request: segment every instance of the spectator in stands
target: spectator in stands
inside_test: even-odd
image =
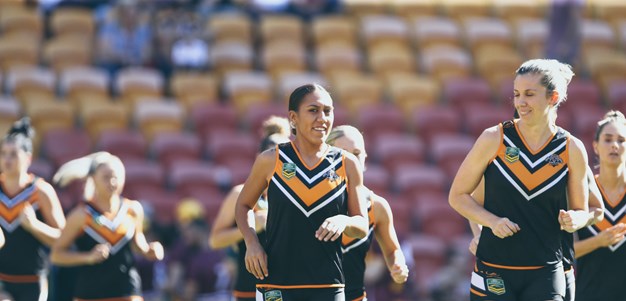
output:
[[[289,5],[287,11],[307,20],[309,20],[314,17],[321,14],[326,14],[335,13],[339,12],[341,8],[340,1],[336,0],[292,0]]]
[[[55,240],[59,238],[61,230],[65,225],[65,218],[57,195],[53,187],[43,179],[27,172],[32,161],[34,131],[30,124],[30,119],[24,117],[14,123],[7,134],[0,142],[0,199],[2,203],[0,214],[0,227],[3,234],[4,245],[0,250],[0,282],[8,294],[15,300],[45,300],[48,294],[47,277],[45,269],[46,258],[44,248],[53,244]]]
[[[158,242],[148,243],[143,231],[144,212],[141,203],[121,197],[125,179],[125,168],[119,158],[106,152],[99,152],[65,163],[55,175],[54,179],[61,187],[76,179],[87,179],[85,186],[85,197],[87,201],[74,209],[69,215],[67,224],[60,237],[53,245],[51,257],[53,263],[65,266],[79,266],[74,295],[77,299],[88,300],[112,298],[126,298],[134,300],[141,298],[141,282],[133,259],[132,248],[138,250],[140,254],[152,260],[162,260],[164,255],[163,246]],[[76,249],[71,249],[74,244]]]
[[[450,190],[450,205],[469,220],[483,226],[477,253],[476,268],[472,275],[471,300],[508,298],[528,300],[563,300],[565,293],[565,276],[562,262],[561,229],[571,233],[586,225],[593,216],[588,211],[588,185],[586,175],[587,160],[584,146],[580,140],[555,125],[552,116],[560,103],[567,97],[567,87],[573,75],[570,66],[554,60],[530,60],[523,63],[517,71],[514,83],[514,105],[521,118],[486,129],[478,139],[459,169]],[[484,203],[470,196],[485,176]]]
[[[238,301],[255,301],[257,279],[245,269],[245,260],[246,246],[243,240],[243,237],[235,222],[235,207],[237,199],[244,185],[242,184],[234,186],[226,197],[214,222],[209,240],[211,248],[218,249],[233,246],[237,255],[237,267],[233,293],[234,298]],[[281,143],[289,142],[289,121],[285,118],[273,116],[264,121],[262,130],[264,136],[261,142],[260,152],[274,148]],[[265,191],[260,198],[255,209],[255,227],[258,236],[261,241],[265,241],[265,223],[267,216],[267,196]]]
[[[261,281],[257,285],[257,300],[345,300],[340,238],[342,234],[359,239],[366,237],[368,228],[366,202],[361,163],[351,154],[329,145],[325,142],[331,130],[334,118],[332,98],[324,88],[315,84],[306,84],[295,89],[289,97],[289,120],[295,139],[290,143],[281,144],[275,149],[268,150],[259,155],[237,201],[235,215],[238,226],[243,235],[247,250],[245,258],[246,269]],[[265,243],[260,242],[251,216],[259,198],[267,188],[268,212]]]
[[[122,67],[131,65],[136,66],[146,65],[151,62],[152,56],[152,31],[149,22],[149,15],[140,12],[135,0],[121,0],[110,11],[104,23],[100,27],[98,34],[96,60],[98,65],[109,70],[112,76]]]
[[[356,239],[345,236],[342,237],[343,268],[346,279],[346,300],[354,301],[366,299],[364,279],[365,269],[365,258],[372,242],[374,235],[382,250],[388,270],[393,280],[397,283],[403,283],[407,280],[409,271],[397,237],[393,222],[393,215],[387,200],[369,190],[368,201],[369,229],[368,235],[362,239]],[[352,154],[357,157],[365,170],[366,153],[363,136],[357,129],[351,126],[343,125],[334,128],[328,136],[327,143],[340,148]]]
[[[582,18],[582,11],[584,7],[584,0],[552,0],[552,6],[549,17],[549,31],[546,43],[546,57],[550,59],[555,59],[572,65],[578,62],[582,36],[581,37]]]
[[[594,225],[583,228],[578,231],[578,240],[574,245],[577,261],[576,300],[619,300],[624,298],[623,289],[622,272],[626,266],[626,248],[623,244],[626,233],[626,226],[623,222],[624,213],[623,209],[626,204],[626,198],[624,192],[626,188],[626,119],[620,111],[609,111],[598,124],[593,143],[594,152],[599,158],[599,172],[596,176],[596,181],[602,192],[602,201],[604,205],[605,220]]]
[[[198,300],[201,296],[214,294],[226,289],[228,282],[220,282],[229,279],[229,276],[222,267],[221,263],[224,257],[222,252],[217,252],[210,249],[208,245],[209,228],[204,217],[197,217],[181,224],[181,238],[172,249],[166,261],[168,277],[165,287],[166,296],[175,300]],[[192,208],[189,204],[187,208]]]

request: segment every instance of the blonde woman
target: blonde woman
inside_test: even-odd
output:
[[[119,158],[106,152],[100,152],[65,163],[54,176],[54,180],[62,186],[77,178],[86,178],[85,196],[87,201],[73,210],[68,217],[67,224],[60,237],[53,246],[51,254],[52,263],[62,266],[79,266],[75,290],[75,298],[79,300],[98,300],[112,298],[119,300],[142,300],[139,275],[135,267],[132,254],[133,248],[148,259],[161,260],[164,255],[163,246],[158,242],[147,243],[143,230],[144,211],[139,202],[126,199],[120,195],[123,189],[125,177],[125,169]],[[76,245],[76,250],[72,249],[72,245]]]
[[[360,239],[356,239],[346,236],[342,237],[343,266],[346,277],[346,300],[353,301],[367,301],[364,282],[365,270],[365,259],[374,237],[380,246],[388,269],[392,279],[397,283],[403,283],[407,281],[409,271],[397,237],[393,222],[393,214],[386,199],[370,191],[368,198],[369,231],[367,237]],[[326,142],[353,154],[357,157],[364,168],[367,155],[362,134],[354,127],[345,125],[333,128]]]

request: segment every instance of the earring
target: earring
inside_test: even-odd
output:
[[[290,122],[290,127],[291,129],[295,129],[296,128],[294,123],[292,122]]]

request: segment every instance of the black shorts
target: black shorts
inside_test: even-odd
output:
[[[48,300],[48,285],[47,278],[43,276],[40,276],[40,281],[38,282],[18,283],[2,281],[2,286],[4,290],[11,296],[14,301],[43,301]]]
[[[256,301],[345,301],[344,288],[323,288],[301,289],[263,289],[257,288],[257,294]]]
[[[493,267],[486,265],[478,259],[475,269],[472,273],[471,279],[470,300],[475,301],[485,301],[489,300],[506,301],[543,301],[547,300],[554,301],[563,301],[565,294],[565,274],[561,263],[551,266],[546,266],[538,269],[524,270],[517,270]]]

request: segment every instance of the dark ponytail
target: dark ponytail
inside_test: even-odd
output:
[[[32,139],[35,134],[35,132],[31,125],[29,117],[24,117],[14,123],[4,138],[2,142],[5,143],[13,143],[26,152],[31,153],[33,152],[33,144]]]

